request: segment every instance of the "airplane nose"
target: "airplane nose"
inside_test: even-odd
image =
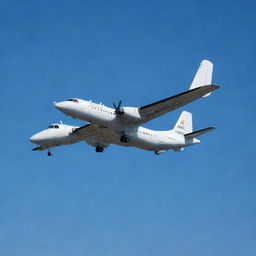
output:
[[[44,140],[43,139],[43,138],[40,134],[36,134],[32,136],[31,136],[29,140],[33,143],[36,144],[40,144],[40,141]]]
[[[30,137],[29,140],[33,143],[35,143],[36,139],[36,135],[34,135]]]
[[[65,106],[64,102],[54,102],[55,108],[56,108],[61,111],[62,110],[64,110]]]

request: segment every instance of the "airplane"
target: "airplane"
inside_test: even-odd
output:
[[[176,95],[141,107],[121,107],[122,103],[121,99],[117,105],[113,102],[113,108],[106,107],[102,104],[97,104],[91,101],[74,98],[61,102],[54,102],[56,108],[68,116],[82,120],[87,122],[87,125],[80,127],[69,126],[62,124],[57,128],[51,128],[34,135],[30,139],[31,142],[40,145],[33,150],[41,150],[48,149],[48,155],[52,155],[50,148],[54,146],[75,143],[84,140],[89,144],[95,147],[96,152],[103,152],[106,147],[110,144],[115,144],[123,146],[131,146],[155,152],[157,154],[163,153],[170,149],[177,151],[183,150],[185,146],[197,144],[200,142],[196,137],[215,128],[211,127],[194,132],[192,130],[192,114],[188,112],[183,111],[173,130],[165,131],[155,131],[142,127],[141,125],[166,113],[174,110],[202,97],[207,97],[220,86],[211,84],[212,79],[213,63],[207,60],[203,60],[200,65],[196,74],[188,91]],[[55,129],[54,132],[50,132],[49,129]],[[52,143],[45,143],[47,141]]]
[[[165,131],[158,131],[145,128],[141,126],[133,127],[129,130],[129,134],[130,142],[121,142],[118,135],[114,134],[109,128],[104,127],[104,128],[90,124],[79,127],[63,124],[52,124],[46,129],[34,135],[30,138],[30,141],[40,146],[32,150],[39,151],[48,149],[48,156],[52,156],[50,148],[63,145],[73,144],[84,140],[85,141],[96,148],[96,152],[103,152],[106,147],[110,144],[116,144],[122,146],[131,146],[150,151],[154,151],[157,156],[171,149],[175,151],[182,151],[185,147],[201,143],[196,137],[212,130],[216,128],[210,127],[192,132],[192,113],[185,111],[183,111],[180,116],[173,129]]]

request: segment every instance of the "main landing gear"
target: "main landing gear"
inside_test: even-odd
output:
[[[131,142],[130,141],[130,138],[126,135],[125,134],[120,137],[120,142],[127,143]]]
[[[104,148],[100,146],[98,146],[95,148],[96,152],[103,152],[104,150]]]
[[[52,156],[53,154],[48,147],[48,153],[47,154],[48,156]]]

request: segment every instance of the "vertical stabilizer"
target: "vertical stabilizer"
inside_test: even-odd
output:
[[[192,124],[192,114],[190,112],[184,111],[183,111],[180,116],[173,129],[174,132],[179,135],[182,135],[190,133],[193,131]]]
[[[208,60],[203,60],[200,64],[200,65],[196,74],[189,89],[195,89],[195,88],[207,85],[211,85],[212,81],[213,63]],[[205,95],[202,97],[206,97],[210,95],[212,93],[209,93]]]

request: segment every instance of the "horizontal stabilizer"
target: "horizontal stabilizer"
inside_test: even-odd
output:
[[[201,135],[210,131],[214,130],[216,128],[214,127],[210,127],[200,130],[190,133],[188,133],[184,135],[186,139],[191,138],[193,138]]]

